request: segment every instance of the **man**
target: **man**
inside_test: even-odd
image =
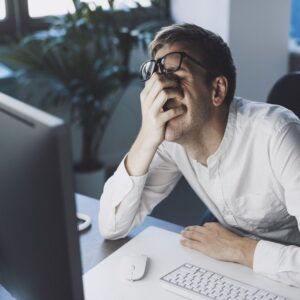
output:
[[[105,238],[114,239],[126,236],[132,228],[140,224],[153,208],[171,192],[182,174],[193,189],[217,218],[218,222],[206,223],[202,226],[188,226],[182,233],[182,245],[199,251],[207,255],[221,260],[235,262],[248,266],[257,272],[288,284],[300,287],[300,121],[293,113],[281,107],[262,103],[257,103],[237,98],[233,99],[236,73],[229,48],[220,37],[211,32],[191,24],[164,27],[156,36],[150,47],[153,60],[143,64],[141,71],[146,86],[141,93],[142,123],[140,131],[133,145],[113,176],[106,182],[100,202],[99,220],[101,233]]]

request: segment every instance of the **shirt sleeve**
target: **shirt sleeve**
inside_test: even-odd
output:
[[[300,248],[296,246],[287,246],[272,242],[260,240],[258,243],[255,250],[254,259],[253,270],[258,273],[260,273],[274,280],[276,280],[295,287],[300,287]]]
[[[146,216],[151,213],[154,207],[169,195],[182,175],[177,166],[168,153],[163,144],[161,144],[154,157],[149,168],[148,173],[142,176],[129,176],[124,164],[126,157],[123,159],[113,176],[108,179],[104,186],[103,193],[100,199],[99,224],[100,232],[103,237],[107,239],[116,239],[124,237],[135,227],[141,224]]]
[[[300,124],[296,122],[288,125],[273,137],[270,146],[270,157],[274,174],[281,185],[284,189],[284,199],[288,213],[296,218],[298,225],[298,230],[300,230]],[[300,287],[300,247],[293,245],[287,246],[272,242],[261,240],[257,245],[254,256],[253,270],[258,273],[261,273],[273,279],[293,286]]]

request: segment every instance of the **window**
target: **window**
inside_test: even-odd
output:
[[[45,2],[38,0],[28,0],[28,6],[29,16],[32,18],[38,18],[47,16],[52,15],[62,15],[68,12],[74,12],[74,6],[72,0],[55,0],[47,1],[47,5],[45,5]],[[114,5],[116,9],[126,9],[126,7],[132,8],[137,6],[136,3],[137,2],[144,7],[151,6],[151,0],[141,0],[137,1],[131,0],[115,0],[115,5]],[[83,2],[100,5],[105,9],[109,9],[109,5],[108,0],[80,0]],[[5,0],[0,0],[1,2]]]
[[[300,0],[293,0],[292,3],[291,23],[291,37],[298,41],[298,42],[300,46],[300,12]]]
[[[6,17],[6,5],[5,0],[0,0],[0,21],[5,19]]]
[[[49,23],[46,16],[63,15],[69,12],[71,13],[75,11],[73,0],[51,0],[47,1],[37,0],[0,0],[0,43],[7,41],[7,37],[13,37],[18,39],[23,36],[39,30],[44,30],[49,28]],[[169,0],[114,0],[114,8],[117,10],[124,10],[120,13],[122,21],[120,22],[139,23],[143,20],[144,21],[156,19],[165,19],[169,17]],[[103,9],[108,9],[110,0],[78,0],[89,4],[91,8],[101,5]],[[147,12],[139,13],[139,10],[132,9],[137,7],[137,3],[142,6],[147,8]],[[130,16],[125,12],[130,9],[131,9]]]
[[[45,2],[44,1],[36,0],[28,0],[28,8],[29,16],[33,18],[38,18],[47,16],[52,15],[61,15],[74,11],[74,8],[72,0],[53,0]]]

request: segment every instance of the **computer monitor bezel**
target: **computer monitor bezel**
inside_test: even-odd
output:
[[[0,283],[14,296],[18,299],[47,299],[79,300],[83,299],[83,292],[79,240],[77,228],[75,201],[73,181],[71,146],[69,128],[62,120],[22,102],[0,93],[0,136],[3,153],[0,149],[0,277]]]

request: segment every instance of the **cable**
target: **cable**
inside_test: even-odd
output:
[[[90,226],[91,226],[91,219],[88,215],[80,213],[77,213],[77,218],[81,221],[83,222],[77,225],[77,227],[78,231],[82,231],[86,229]]]

